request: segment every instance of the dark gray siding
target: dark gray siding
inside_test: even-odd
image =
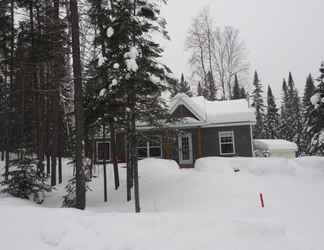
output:
[[[203,157],[214,156],[220,156],[219,139],[219,132],[226,131],[234,131],[235,148],[236,154],[227,157],[233,156],[252,157],[251,133],[250,126],[248,125],[243,126],[230,126],[224,127],[202,128],[202,139],[203,145],[202,147]],[[181,129],[183,132],[192,134],[193,160],[195,161],[198,157],[198,128],[190,128],[186,129]],[[126,161],[125,153],[125,138],[124,134],[117,135],[117,140],[118,160],[123,162]],[[177,132],[175,130],[174,133],[168,136],[172,136],[171,151],[171,159],[179,161],[178,142]],[[165,149],[166,137],[163,132],[163,130],[150,130],[150,131],[141,132],[147,134],[152,134],[156,135],[161,134],[163,141],[163,157],[166,158],[166,151]],[[170,138],[167,139],[170,141]]]
[[[235,146],[236,154],[232,156],[235,156],[251,157],[254,154],[252,153],[251,136],[250,134],[251,132],[249,124],[244,126],[231,126],[225,127],[203,128],[203,140],[204,144],[203,148],[204,152],[204,156],[220,156],[219,139],[219,132],[224,131],[233,131],[234,133]]]
[[[199,120],[196,116],[183,105],[181,105],[173,112],[172,117],[177,118],[191,117],[197,119],[195,120]]]

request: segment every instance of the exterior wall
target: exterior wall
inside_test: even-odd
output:
[[[173,112],[172,117],[177,118],[191,117],[195,119],[199,120],[196,116],[183,105],[181,105]]]
[[[126,158],[125,143],[125,134],[123,133],[120,133],[116,134],[116,145],[117,161],[120,162],[126,162]],[[93,145],[93,149],[95,162],[96,164],[98,163],[96,159],[97,159],[97,150],[96,143],[106,141],[111,142],[110,138],[105,139],[107,140],[99,139],[98,138],[94,140]],[[108,163],[112,162],[110,161],[112,160],[108,161],[106,162]],[[111,154],[112,156],[112,151]]]
[[[192,137],[193,158],[193,162],[200,157],[221,156],[220,151],[219,132],[232,131],[234,132],[235,151],[235,155],[230,155],[226,157],[236,156],[247,157],[252,157],[253,155],[251,141],[251,129],[249,125],[242,126],[215,127],[209,128],[193,128],[181,129],[182,132],[187,133],[191,133]],[[178,137],[176,131],[158,130],[151,130],[143,132],[146,136],[153,135],[161,135],[162,141],[162,154],[164,159],[172,159],[179,162]],[[122,133],[116,135],[117,158],[119,162],[126,162],[126,139],[124,134]],[[199,136],[200,136],[202,145],[199,145]],[[197,130],[201,129],[200,135]],[[201,150],[202,155],[198,154]]]
[[[233,156],[252,157],[253,155],[251,141],[251,130],[249,125],[243,126],[233,126],[223,127],[203,128],[203,143],[204,155],[205,157],[210,156],[221,156],[220,151],[219,132],[226,131],[234,131],[234,137],[236,155],[230,155],[229,157]]]

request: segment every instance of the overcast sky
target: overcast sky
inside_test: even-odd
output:
[[[274,90],[276,97],[280,98],[282,79],[288,76],[288,72],[291,71],[298,89],[302,92],[308,72],[317,77],[319,65],[324,58],[324,0],[318,0],[169,0],[168,4],[162,11],[168,22],[168,28],[172,41],[166,44],[164,60],[172,69],[177,76],[183,72],[189,77],[191,69],[188,65],[188,55],[185,51],[185,40],[191,21],[203,7],[208,4],[218,26],[230,25],[239,29],[241,37],[245,42],[248,52],[248,57],[251,64],[251,72],[256,69],[261,79],[265,85],[270,84]]]

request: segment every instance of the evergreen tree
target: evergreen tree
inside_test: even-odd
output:
[[[123,107],[125,130],[127,134],[129,162],[127,165],[127,199],[130,200],[130,189],[134,183],[135,205],[136,212],[140,212],[139,199],[138,174],[136,148],[138,137],[136,130],[136,122],[143,122],[149,125],[156,126],[161,126],[168,116],[168,109],[166,103],[161,96],[162,92],[168,89],[168,84],[171,80],[170,76],[171,70],[166,66],[159,62],[163,52],[163,50],[158,43],[154,42],[151,35],[154,31],[160,34],[165,38],[168,38],[165,21],[160,15],[160,4],[153,1],[106,1],[88,0],[91,5],[90,13],[91,21],[98,31],[95,40],[95,44],[100,48],[96,68],[98,81],[101,85],[99,91],[97,92],[103,103],[112,103],[119,99],[119,106]]]
[[[239,85],[237,74],[235,74],[234,83],[233,90],[232,99],[238,99],[242,98],[242,95],[241,90],[242,90]]]
[[[213,75],[211,71],[210,70],[207,74],[207,83],[208,85],[206,87],[207,98],[205,99],[212,101],[216,100],[216,87]]]
[[[197,92],[197,96],[203,96],[203,89],[201,83],[201,82],[198,83]]]
[[[320,76],[317,81],[319,82],[318,86],[317,86],[313,95],[310,99],[312,107],[308,114],[307,121],[307,129],[306,131],[311,139],[311,143],[308,147],[308,154],[315,155],[324,156],[324,61],[320,68]]]
[[[283,98],[281,110],[280,127],[280,138],[290,141],[294,142],[300,147],[301,142],[302,128],[301,104],[297,89],[296,89],[293,78],[290,72],[288,78],[288,84],[284,79],[283,86]]]
[[[289,101],[288,88],[287,84],[286,79],[283,79],[282,90],[283,93],[282,98],[281,108],[280,119],[280,127],[279,131],[280,135],[279,138],[289,140],[289,138],[292,136],[289,136],[289,131],[290,129],[287,121],[290,114],[288,113],[290,112],[289,105]]]
[[[269,139],[276,139],[279,137],[278,136],[279,116],[278,111],[272,91],[272,90],[269,84],[267,94],[267,111],[265,119],[266,138]]]
[[[303,129],[302,122],[301,103],[300,98],[298,94],[298,90],[296,89],[294,81],[291,73],[289,73],[288,82],[288,88],[289,96],[290,108],[291,112],[289,118],[289,125],[292,129],[292,141],[294,141],[298,146],[300,149],[300,144],[302,133],[302,127]]]
[[[80,46],[79,19],[78,4],[76,0],[70,0],[71,21],[72,35],[73,66],[74,86],[75,96],[75,107],[76,129],[76,137],[75,144],[76,142],[75,153],[76,173],[75,186],[76,184],[75,199],[75,207],[79,209],[85,209],[86,205],[86,189],[84,168],[83,164],[82,155],[83,147],[82,145],[84,137],[84,131],[82,101],[82,84],[81,69]]]
[[[190,86],[190,84],[184,79],[184,75],[182,74],[179,82],[178,79],[172,87],[171,90],[171,97],[177,96],[176,95],[179,93],[184,93],[188,95],[190,97],[192,97],[192,92]]]
[[[260,82],[259,77],[257,71],[256,72],[255,70],[253,83],[254,89],[252,93],[252,105],[255,109],[256,119],[256,124],[254,130],[254,138],[264,138],[265,133],[264,124],[264,108],[265,110],[264,103],[262,93],[263,93],[262,86]]]
[[[304,90],[304,94],[302,102],[304,110],[306,110],[311,104],[310,99],[314,93],[315,89],[314,81],[312,76],[310,73],[308,77],[307,76],[306,84]]]
[[[4,188],[0,191],[3,193],[7,193],[15,197],[26,199],[32,199],[37,203],[41,204],[45,198],[45,192],[51,191],[51,187],[46,183],[46,177],[44,174],[43,170],[39,168],[38,160],[27,158],[25,155],[24,149],[21,149],[19,158],[10,161],[9,166],[9,171],[7,174],[7,179],[1,182],[0,183]]]
[[[244,87],[241,87],[240,92],[240,98],[242,99],[246,99],[248,94],[247,95],[246,91]]]
[[[301,152],[308,154],[307,153],[307,149],[311,142],[311,138],[307,132],[307,119],[313,107],[311,101],[310,101],[312,96],[313,96],[315,89],[314,81],[310,73],[308,77],[307,76],[306,84],[304,89],[304,93],[302,101],[302,109],[303,107],[302,116],[303,125],[304,127],[303,132],[301,136],[300,148]]]

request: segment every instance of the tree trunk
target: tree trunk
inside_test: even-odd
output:
[[[62,115],[60,116],[59,123],[60,124],[59,128],[58,149],[58,174],[59,184],[63,183],[62,182],[62,159],[63,143],[64,145],[63,138],[63,128],[64,130],[63,121],[63,113],[61,113]]]
[[[131,135],[132,133],[131,140],[131,145],[132,171],[133,169],[132,174],[134,186],[134,190],[135,208],[135,212],[138,213],[140,212],[140,207],[139,190],[138,171],[138,164],[136,152],[136,143],[137,145],[136,136],[136,117],[134,107],[133,107],[131,119]]]
[[[118,162],[117,158],[116,141],[115,129],[113,121],[111,120],[109,124],[110,125],[111,143],[112,158],[114,173],[115,189],[117,190],[120,184],[119,179]]]
[[[46,173],[48,177],[51,175],[51,165],[49,152],[47,152],[46,157]]]
[[[128,124],[127,133],[127,137],[126,135],[127,140],[126,144],[127,146],[127,158],[126,175],[127,195],[127,201],[130,201],[131,199],[131,194],[132,180],[133,182],[131,175],[132,166],[131,149],[131,136],[130,125],[130,121],[128,119],[127,123]],[[129,119],[128,117],[126,118]]]
[[[80,54],[80,41],[79,22],[78,5],[76,0],[70,0],[71,22],[72,34],[73,68],[74,82],[75,106],[76,140],[76,204],[76,208],[81,209],[85,209],[86,203],[86,198],[85,179],[84,170],[82,164],[82,152],[83,130],[82,97],[81,63]]]
[[[55,155],[52,155],[51,158],[51,186],[56,186],[56,176],[57,178],[56,172],[57,160]]]
[[[103,155],[104,157],[103,162],[104,178],[104,202],[107,202],[107,172],[106,165],[107,153],[105,149],[105,148],[104,146],[104,151]],[[106,140],[105,142],[106,139],[106,127],[104,123],[103,125],[103,140],[105,144]]]

